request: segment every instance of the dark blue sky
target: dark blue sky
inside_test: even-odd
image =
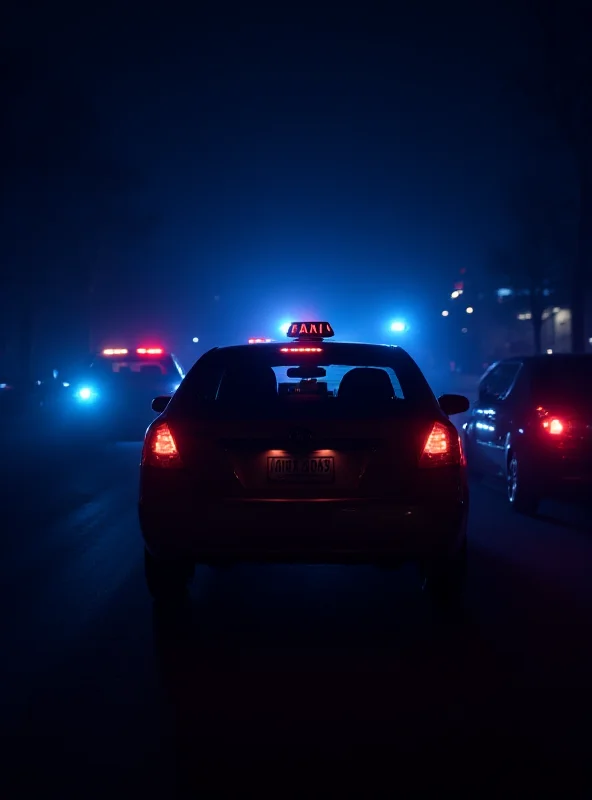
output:
[[[348,18],[343,11],[280,20],[261,12],[259,25],[252,7],[244,18],[228,9],[220,20],[179,9],[148,11],[118,4],[89,13],[82,5],[62,11],[54,6],[33,17],[21,13],[5,31],[13,50],[32,54],[34,74],[27,110],[47,141],[80,147],[83,164],[105,154],[117,164],[111,187],[102,168],[88,178],[75,165],[44,179],[44,189],[59,210],[52,223],[52,241],[43,264],[34,256],[38,284],[52,287],[52,313],[63,312],[76,296],[59,276],[88,271],[98,277],[94,299],[95,329],[105,335],[163,336],[174,343],[196,334],[211,343],[251,333],[275,335],[278,322],[313,310],[358,334],[383,339],[384,323],[401,313],[423,321],[439,308],[461,266],[479,274],[497,237],[504,235],[506,188],[531,150],[529,119],[508,87],[519,63],[529,57],[522,24],[514,11],[486,11],[474,4],[417,4],[403,12]],[[54,93],[79,97],[96,112],[97,123],[90,126],[75,114],[65,124],[58,103],[42,103]],[[23,223],[28,194],[15,212]]]

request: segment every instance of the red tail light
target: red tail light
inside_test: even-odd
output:
[[[151,466],[168,468],[182,466],[177,446],[174,438],[167,423],[162,423],[148,432],[145,440],[142,457],[142,464]]]
[[[556,417],[544,420],[542,424],[543,428],[548,434],[553,435],[560,435],[565,432],[566,426],[563,421]]]
[[[426,467],[449,466],[460,465],[464,463],[464,457],[461,442],[458,433],[452,431],[444,424],[440,422],[435,422],[424,446],[420,461],[420,467]]]
[[[540,405],[536,410],[544,434],[551,436],[557,436],[568,435],[572,430],[572,424],[571,420],[564,416],[560,415],[555,415]]]

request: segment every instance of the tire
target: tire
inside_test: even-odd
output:
[[[517,513],[532,516],[536,515],[540,501],[540,496],[530,482],[523,477],[523,462],[519,460],[517,454],[513,453],[510,456],[507,469],[507,495],[508,501],[512,509]]]
[[[145,548],[144,555],[145,577],[148,590],[154,600],[165,603],[181,602],[186,598],[189,584],[194,574],[194,563],[183,561],[167,561],[156,559]]]
[[[425,570],[424,589],[428,595],[435,610],[440,611],[450,611],[461,610],[463,606],[467,575],[468,555],[467,541],[465,538],[459,548],[452,554],[447,557],[433,563]]]

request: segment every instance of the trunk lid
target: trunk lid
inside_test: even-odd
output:
[[[216,494],[274,499],[289,498],[297,499],[377,496],[386,494],[408,496],[417,475],[419,458],[434,419],[403,413],[398,416],[366,420],[316,418],[295,415],[288,418],[271,418],[229,419],[217,418],[169,421],[184,465],[195,476],[196,484],[205,485]]]

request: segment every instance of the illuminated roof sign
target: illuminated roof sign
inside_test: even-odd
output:
[[[330,338],[335,335],[331,325],[325,321],[304,321],[300,322],[292,322],[287,333],[288,338],[309,339],[319,339]]]

